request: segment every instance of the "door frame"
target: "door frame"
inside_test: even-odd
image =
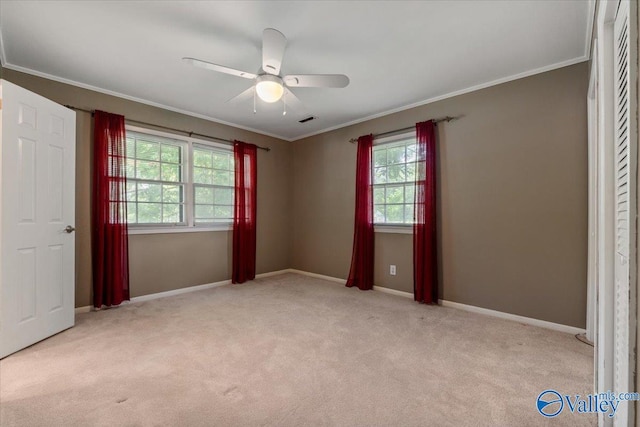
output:
[[[588,109],[589,150],[589,220],[588,283],[595,296],[589,303],[588,311],[595,308],[593,316],[587,315],[587,329],[591,322],[595,322],[594,338],[595,348],[595,393],[603,393],[608,391],[621,392],[634,391],[636,387],[635,370],[637,361],[635,354],[636,345],[637,293],[637,233],[635,222],[638,209],[635,189],[629,201],[630,225],[629,282],[629,390],[614,390],[615,283],[614,262],[616,251],[615,245],[614,178],[614,132],[615,128],[614,117],[614,32],[613,27],[620,1],[599,1],[595,31],[595,41],[592,53],[592,67],[587,101]],[[630,41],[630,101],[629,142],[631,146],[630,183],[634,188],[638,181],[638,164],[635,151],[638,143],[638,118],[636,85],[638,81],[637,56],[637,45]],[[637,37],[637,5],[630,1],[630,23],[629,32],[630,40],[635,41]],[[628,425],[634,425],[636,404],[628,401]],[[612,425],[616,421],[599,413],[598,418],[599,427]],[[591,285],[596,280],[595,286]]]

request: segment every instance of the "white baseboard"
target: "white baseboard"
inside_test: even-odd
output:
[[[521,323],[567,333],[576,334],[586,333],[585,329],[575,327],[527,317],[460,303],[444,300],[438,300],[443,307],[449,307]],[[130,303],[142,302],[181,294],[191,292],[223,286],[231,284],[230,280],[223,281],[183,288],[136,297],[131,298]],[[282,270],[258,274],[257,273],[256,278],[264,278],[287,273],[293,273],[337,283],[344,284],[347,280],[330,276],[293,269],[284,269]],[[413,294],[411,293],[374,285],[373,290],[389,294],[406,298],[413,299]],[[76,314],[88,312],[92,310],[92,306],[85,306],[74,309]]]
[[[389,294],[403,297],[411,299],[414,297],[412,293],[407,292],[379,286],[375,286],[374,285],[373,290],[378,291]]]
[[[544,328],[567,333],[576,334],[586,333],[585,329],[575,327],[528,317],[493,310],[475,306],[444,300],[439,300],[439,302],[442,306],[454,308],[466,311],[514,321],[525,324]]]
[[[215,282],[207,284],[193,286],[162,292],[145,295],[131,298],[129,303],[143,302],[187,293],[223,286],[231,284],[231,280],[225,280],[223,281]]]
[[[124,301],[121,305],[126,305],[139,302],[143,302],[183,294],[217,287],[231,284],[231,279],[222,281],[199,285],[182,288],[134,297],[133,297],[128,301]],[[93,306],[83,306],[75,309],[75,314],[89,312],[94,310]]]
[[[475,306],[444,300],[438,300],[443,307],[449,307],[512,321],[529,325],[562,332],[574,334],[586,333],[585,329],[575,327],[523,316],[493,310]],[[294,269],[290,269],[290,272],[321,279],[344,284],[347,280]],[[374,285],[373,290],[406,298],[413,299],[412,293]]]
[[[285,269],[281,270],[264,273],[258,274],[256,274],[256,279],[260,278],[264,278],[274,276],[292,272],[292,270],[290,269]]]
[[[346,283],[346,279],[342,279],[330,276],[314,273],[304,271],[295,269],[289,269],[289,272],[303,275],[315,278],[322,279],[333,282],[344,284]]]
[[[129,302],[128,300],[122,304],[128,304],[153,300],[182,294],[192,292],[223,286],[231,284],[231,279],[222,281],[199,285],[192,286],[173,290],[150,294],[136,297],[132,297]],[[258,274],[257,273],[256,278],[263,278],[278,275],[290,272],[290,269],[285,269],[276,271]],[[89,312],[93,310],[92,306],[75,307],[75,312],[76,314]]]

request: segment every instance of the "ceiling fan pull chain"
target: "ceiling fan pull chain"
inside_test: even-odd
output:
[[[254,94],[253,99],[253,113],[256,114],[256,92],[257,92],[254,87],[253,96]]]
[[[286,114],[286,91],[287,93],[286,89],[283,94],[283,116],[287,115]]]

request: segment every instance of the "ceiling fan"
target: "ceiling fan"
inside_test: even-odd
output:
[[[284,110],[282,114],[286,114],[286,105],[298,109],[304,109],[301,102],[289,88],[300,87],[335,88],[345,88],[349,83],[349,79],[346,75],[338,74],[308,74],[280,75],[281,65],[287,40],[282,33],[272,28],[267,28],[263,32],[262,70],[256,74],[239,70],[197,59],[188,57],[182,58],[186,62],[195,66],[252,80],[256,83],[251,87],[226,102],[238,102],[254,97],[254,113],[256,112],[255,103],[255,96],[268,103],[274,103],[283,98]]]

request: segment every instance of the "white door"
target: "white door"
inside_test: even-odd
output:
[[[75,254],[73,229],[75,216],[75,112],[7,81],[0,80],[1,117],[0,168],[0,358],[6,356],[74,325]]]

